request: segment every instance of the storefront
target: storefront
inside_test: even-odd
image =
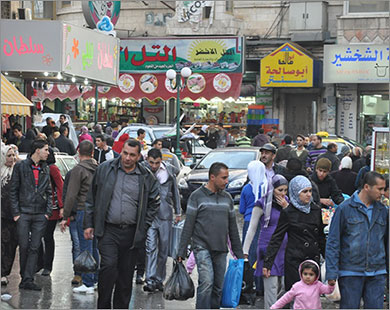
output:
[[[8,76],[20,78],[26,82],[26,94],[36,106],[34,112],[39,111],[43,104],[47,104],[51,110],[55,110],[55,105],[60,104],[70,114],[76,114],[76,101],[91,85],[110,86],[117,85],[119,74],[119,39],[104,34],[100,32],[57,21],[0,20],[2,42],[1,57],[2,69]]]
[[[389,47],[385,45],[353,45],[325,45],[324,54],[324,83],[331,83],[335,84],[336,95],[337,99],[337,133],[358,141],[364,144],[371,144],[372,131],[374,127],[389,127]]]
[[[322,62],[298,44],[290,42],[284,44],[265,57],[261,60],[260,81],[261,88],[258,92],[265,102],[269,101],[270,96],[272,96],[272,110],[271,114],[275,115],[273,121],[281,126],[279,127],[283,132],[294,136],[298,134],[309,134],[316,131],[317,125],[318,106],[322,99]],[[265,111],[270,108],[264,106]]]

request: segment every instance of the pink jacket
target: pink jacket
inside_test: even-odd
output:
[[[271,309],[281,309],[295,298],[293,309],[322,309],[321,305],[320,296],[323,294],[331,294],[334,290],[335,286],[326,285],[321,282],[317,278],[312,285],[308,285],[302,280],[294,284],[291,289],[280,298],[275,304],[271,306]],[[320,271],[320,269],[317,263],[311,260],[308,260],[304,262],[310,262],[316,264]],[[301,274],[301,267],[303,263],[299,267],[299,274]]]

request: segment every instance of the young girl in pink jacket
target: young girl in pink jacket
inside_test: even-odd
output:
[[[287,304],[294,300],[294,304],[293,309],[322,309],[321,305],[320,296],[323,294],[330,294],[334,291],[334,286],[326,285],[319,281],[320,271],[318,264],[312,260],[305,260],[299,267],[299,272],[301,280],[293,285],[291,289],[280,298],[275,304],[271,306],[271,309],[281,309]]]

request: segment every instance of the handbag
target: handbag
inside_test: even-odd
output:
[[[244,269],[244,259],[239,259],[235,260],[230,258],[228,269],[225,275],[222,293],[221,307],[226,308],[236,308],[239,304],[242,286],[243,277]]]

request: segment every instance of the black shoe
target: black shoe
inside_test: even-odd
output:
[[[43,276],[49,276],[51,272],[50,270],[46,269],[44,269],[41,274]]]
[[[164,287],[163,284],[164,283],[158,282],[156,284],[156,289],[160,291],[161,292],[163,292]]]
[[[137,275],[136,278],[136,284],[143,284],[144,282],[143,278],[142,277],[142,276]]]
[[[19,287],[19,289],[23,289],[25,285],[25,283],[24,282],[20,282]]]
[[[155,285],[151,284],[145,284],[147,285],[143,286],[143,290],[146,292],[154,292],[156,289]]]
[[[42,290],[42,288],[33,282],[28,282],[30,283],[25,283],[23,289],[27,290],[40,291]]]

